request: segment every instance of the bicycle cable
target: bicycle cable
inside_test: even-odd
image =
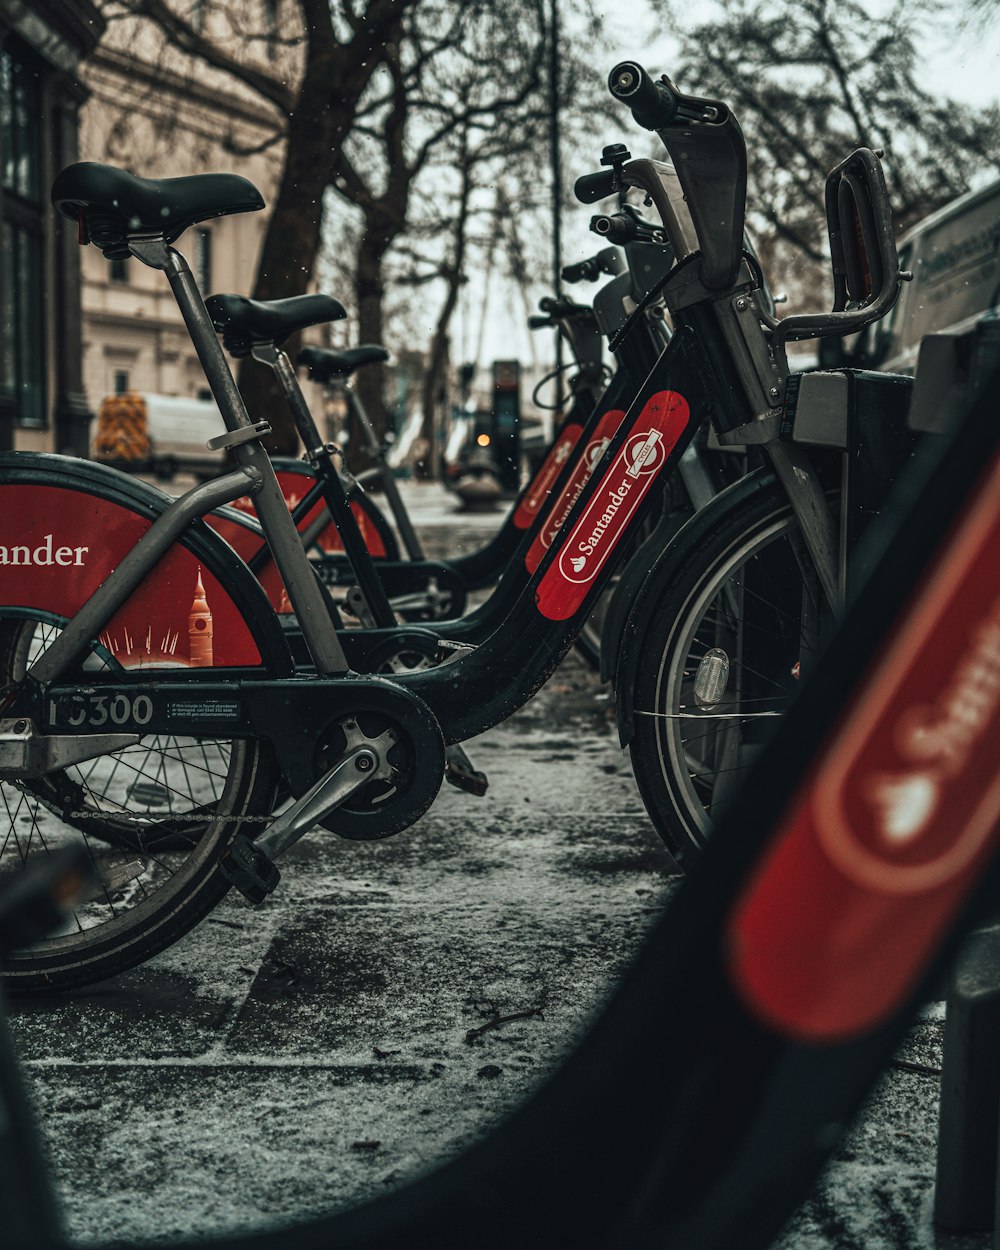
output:
[[[556,411],[565,405],[557,403],[550,404],[542,403],[538,397],[543,387],[554,379],[561,373],[578,366],[578,361],[572,360],[558,366],[542,377],[533,389],[531,396],[531,403],[544,411]],[[613,375],[607,365],[601,364],[601,381],[606,384]]]
[[[639,318],[665,286],[679,271],[701,255],[699,251],[690,254],[674,264],[645,294],[627,319],[609,342],[609,349],[614,352],[632,329]],[[762,269],[757,258],[744,247],[742,254],[747,263],[760,290],[765,290],[765,282]]]
[[[624,339],[631,331],[641,316],[670,280],[679,272],[693,261],[701,258],[701,252],[694,252],[674,264],[642,297],[635,308],[620,328],[611,338],[608,345],[610,351],[615,351]]]

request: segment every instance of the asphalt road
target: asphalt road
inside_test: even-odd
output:
[[[317,1216],[394,1187],[479,1138],[546,1076],[580,1037],[676,885],[671,863],[649,824],[616,739],[609,695],[572,654],[543,691],[511,720],[468,745],[474,763],[490,775],[490,793],[479,800],[447,788],[418,826],[384,843],[346,843],[320,830],[287,854],[278,892],[260,909],[231,897],[189,937],[145,967],[84,992],[15,1004],[12,1024],[72,1238],[83,1244],[206,1236]],[[935,1235],[931,1214],[943,1010],[931,1003],[829,1171],[783,1237],[780,1250],[923,1250],[988,1246],[987,1238],[960,1240]],[[436,550],[457,533],[475,543],[497,525],[497,513],[454,517],[451,502],[436,489],[407,491]]]

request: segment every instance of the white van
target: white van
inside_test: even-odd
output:
[[[100,404],[93,440],[94,459],[136,472],[151,472],[163,480],[170,480],[179,469],[202,474],[215,474],[223,465],[223,451],[209,451],[206,441],[225,432],[224,422],[215,401],[129,392],[122,395],[109,395]]]
[[[912,271],[913,281],[903,284],[899,297],[889,315],[869,329],[863,364],[891,372],[913,374],[921,341],[928,334],[962,335],[972,329],[982,317],[1000,306],[1000,179],[977,191],[966,194],[924,219],[903,236],[898,245],[900,269]]]

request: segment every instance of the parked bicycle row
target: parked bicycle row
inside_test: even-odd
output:
[[[732,804],[745,773],[815,665],[849,592],[871,562],[860,541],[917,440],[907,423],[912,380],[850,369],[791,376],[785,347],[791,341],[854,334],[892,308],[901,279],[879,156],[859,148],[828,175],[826,201],[834,287],[834,310],[779,317],[745,230],[746,146],[736,118],[724,102],[687,95],[626,63],[612,73],[611,92],[664,141],[669,162],[633,158],[620,144],[604,150],[600,171],[580,177],[576,195],[586,203],[614,201],[592,224],[623,251],[606,249],[568,278],[607,279],[589,304],[550,300],[536,324],[557,327],[575,355],[570,406],[546,456],[488,545],[447,560],[427,561],[361,407],[387,517],[319,434],[283,346],[295,333],[345,316],[336,299],[315,293],[262,304],[235,294],[201,293],[176,242],[198,220],[263,208],[257,189],[235,173],[152,180],[89,162],[64,169],[51,189],[54,206],[79,224],[81,241],[160,270],[169,282],[227,428],[211,444],[228,452],[235,468],[173,500],[119,471],[66,458],[18,453],[0,457],[4,576],[0,599],[0,779],[4,800],[0,871],[77,842],[87,846],[96,881],[62,932],[4,958],[5,979],[17,991],[84,984],[140,962],[183,935],[233,886],[258,903],[279,885],[278,857],[317,825],[350,841],[400,834],[430,806],[444,777],[476,798],[488,784],[461,746],[529,700],[579,638],[614,684],[620,727],[647,810],[679,864],[690,864]],[[250,420],[224,353],[274,369],[303,441],[305,460],[272,463],[261,445],[269,426]],[[317,380],[343,379],[386,355],[379,345],[339,353],[310,347],[299,358]],[[468,591],[489,587],[487,601],[463,615]],[[637,191],[659,217],[648,221],[626,197]]]

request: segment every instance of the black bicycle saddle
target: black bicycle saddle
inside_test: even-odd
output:
[[[344,318],[347,314],[341,303],[332,297],[321,294],[311,294],[270,301],[256,301],[239,295],[217,294],[206,299],[206,307],[217,331],[222,333],[225,346],[234,356],[249,355],[254,343],[272,343],[278,347],[291,335],[307,327]]]
[[[337,351],[315,347],[304,348],[298,355],[297,364],[308,367],[310,379],[317,381],[327,382],[337,377],[348,377],[357,370],[367,364],[388,361],[390,354],[384,347],[372,343],[341,351]]]
[[[263,209],[264,201],[256,186],[241,176],[221,172],[158,180],[137,177],[117,167],[91,162],[80,162],[61,170],[52,185],[51,199],[58,212],[79,223],[81,243],[93,242],[109,257],[128,255],[126,236],[161,233],[170,244],[191,225],[213,217]]]

